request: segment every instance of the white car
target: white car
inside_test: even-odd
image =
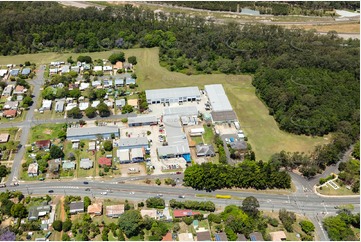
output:
[[[107,192],[102,192],[99,194],[103,195],[107,195]]]
[[[134,192],[130,192],[129,194],[134,195],[135,193]]]

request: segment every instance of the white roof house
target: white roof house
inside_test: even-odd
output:
[[[52,102],[52,100],[48,100],[44,99],[42,102],[42,109],[47,110],[51,110]]]
[[[92,102],[91,107],[92,107],[96,108],[100,103],[100,101],[96,100]]]
[[[130,162],[130,154],[129,149],[118,149],[117,152],[117,156],[120,163],[126,163]]]
[[[106,87],[112,87],[113,85],[113,80],[103,80],[103,86]]]
[[[83,158],[85,159],[81,159],[80,162],[80,168],[85,169],[89,169],[93,167],[93,161],[88,158]]]
[[[224,90],[222,85],[220,84],[214,84],[210,85],[205,85],[205,90],[209,99],[209,101],[212,107],[212,111],[218,112],[219,111],[232,111],[233,109]]]
[[[28,174],[30,177],[37,176],[38,174],[38,164],[36,163],[31,163],[28,168]]]
[[[121,100],[117,100],[116,99],[115,104],[117,107],[121,107],[125,106],[126,102],[125,99],[119,99]]]
[[[68,65],[64,65],[63,67],[62,65],[61,72],[64,73],[69,73],[70,71],[70,66]]]
[[[80,83],[79,91],[80,90],[84,90],[88,88],[89,88],[90,84],[91,83],[85,83],[84,82]]]
[[[92,82],[92,86],[95,87],[101,86],[101,84],[102,84],[100,80],[97,80]]]
[[[60,100],[56,102],[55,107],[55,111],[58,112],[63,112],[64,110],[64,106],[65,102],[64,100]]]
[[[189,101],[193,101],[200,100],[200,92],[198,88],[199,87],[182,87],[180,88],[172,88],[160,89],[146,90],[146,95],[147,101],[149,104],[156,103],[175,103]]]
[[[103,69],[103,67],[101,66],[94,66],[93,70],[96,71],[102,71]]]
[[[14,85],[9,85],[5,87],[2,94],[4,96],[10,96],[11,95],[14,88]]]
[[[113,106],[114,102],[109,100],[108,101],[104,101],[104,102],[109,108],[113,108]]]
[[[50,68],[49,70],[49,74],[52,75],[53,74],[57,74],[58,72],[58,68]]]
[[[103,71],[112,71],[113,67],[112,69],[112,66],[103,66]]]
[[[0,72],[0,77],[4,77],[8,72],[8,69],[1,69]]]
[[[82,102],[80,103],[79,104],[79,108],[82,112],[83,111],[89,107],[89,102]]]
[[[78,104],[76,103],[71,103],[67,104],[67,105],[65,109],[67,111],[69,111],[74,108],[78,106]]]

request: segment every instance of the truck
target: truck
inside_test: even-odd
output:
[[[229,195],[221,195],[217,194],[216,197],[216,198],[225,199],[231,199],[231,196]]]

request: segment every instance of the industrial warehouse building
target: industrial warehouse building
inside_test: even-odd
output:
[[[172,88],[162,89],[146,90],[146,96],[148,104],[165,103],[175,103],[191,101],[199,101],[201,97],[200,96],[200,92],[198,88],[199,87],[182,87],[180,88]]]
[[[136,117],[129,117],[128,119],[128,123],[129,127],[135,126],[152,125],[157,125],[158,123],[157,118],[154,116],[138,116]]]
[[[173,115],[169,116],[164,116],[163,121],[165,127],[167,138],[168,145],[159,147],[157,149],[158,154],[159,158],[166,158],[183,157],[187,162],[191,161],[190,153],[190,149],[188,143],[186,135],[183,131],[179,116],[177,115]]]
[[[233,122],[237,121],[237,118],[235,113],[222,86],[221,84],[213,84],[211,85],[205,85],[205,90],[209,100],[209,102],[212,108],[212,110],[211,114],[213,122]]]
[[[115,126],[99,126],[97,127],[92,127],[72,128],[68,128],[67,131],[67,139],[70,140],[74,140],[93,139],[97,139],[99,135],[103,138],[111,138],[111,137],[113,133],[115,137],[119,137],[119,128]]]

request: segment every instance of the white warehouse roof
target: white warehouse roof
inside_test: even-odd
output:
[[[172,115],[189,116],[198,116],[198,110],[196,106],[176,106],[174,107],[165,107],[164,110],[164,115]]]
[[[151,100],[164,98],[165,99],[169,99],[181,97],[185,97],[200,96],[200,92],[198,88],[199,87],[182,87],[180,88],[172,88],[162,89],[146,90],[146,98]]]
[[[213,84],[211,85],[205,85],[205,90],[209,99],[210,103],[212,107],[212,111],[229,111],[233,110],[233,109],[226,95],[222,85],[220,84]]]

